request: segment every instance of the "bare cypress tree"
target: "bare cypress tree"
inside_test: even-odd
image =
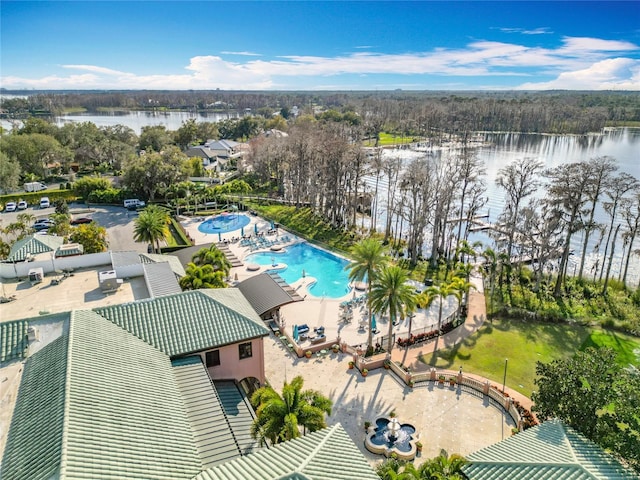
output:
[[[588,244],[592,230],[598,227],[594,220],[595,213],[600,197],[604,191],[609,189],[612,175],[618,168],[613,158],[606,156],[593,158],[586,164],[592,181],[588,183],[588,189],[586,193],[591,204],[588,218],[584,224],[584,239],[582,249],[578,278],[582,279]]]
[[[622,277],[622,281],[626,285],[629,264],[631,256],[634,252],[633,245],[636,238],[640,230],[640,188],[636,185],[635,192],[632,198],[623,200],[623,215],[627,228],[625,234],[628,245],[624,263],[624,273]],[[640,253],[640,250],[635,250],[636,255]]]
[[[613,230],[613,226],[618,212],[618,208],[624,200],[626,194],[631,191],[640,188],[640,182],[634,177],[626,173],[620,173],[610,184],[606,194],[611,201],[604,203],[604,208],[610,219],[603,257],[603,267],[600,273],[599,279],[601,280],[604,272],[604,268]]]
[[[539,175],[542,169],[542,162],[529,157],[517,160],[499,170],[496,179],[496,185],[504,189],[506,193],[505,209],[501,216],[501,221],[506,224],[508,233],[507,254],[510,260],[512,256],[512,251],[517,224],[520,214],[521,202],[536,191],[540,184]]]
[[[588,199],[586,193],[592,180],[587,166],[584,162],[561,165],[552,169],[545,170],[544,174],[550,181],[547,190],[547,196],[545,200],[550,209],[555,210],[562,218],[565,239],[561,248],[561,255],[557,278],[554,288],[554,296],[559,297],[563,286],[570,253],[571,239],[574,233],[583,228],[579,218]]]

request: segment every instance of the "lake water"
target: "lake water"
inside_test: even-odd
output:
[[[233,111],[228,113],[208,112],[195,113],[178,111],[164,112],[136,111],[118,112],[86,113],[60,116],[53,119],[58,128],[69,122],[91,122],[100,127],[112,126],[120,124],[130,128],[139,136],[144,126],[155,126],[164,125],[166,129],[174,131],[180,128],[185,121],[193,119],[197,122],[216,122],[240,117],[237,111]],[[15,125],[20,126],[20,122],[1,119],[0,124],[6,131],[10,131]]]
[[[129,127],[139,135],[143,126],[158,126],[163,125],[168,130],[174,131],[179,129],[186,120],[194,119],[197,123],[206,122],[216,122],[227,119],[238,118],[237,112],[221,113],[205,113],[177,112],[175,111],[167,112],[132,111],[121,113],[81,114],[67,115],[56,117],[55,122],[59,127],[68,122],[91,122],[99,127],[108,126],[119,124]]]
[[[609,156],[615,158],[619,167],[618,173],[625,172],[640,180],[640,129],[628,128],[606,130],[600,134],[578,135],[553,135],[502,133],[485,133],[481,135],[481,141],[475,151],[486,170],[486,196],[488,200],[481,213],[489,215],[489,220],[494,222],[502,211],[504,206],[504,191],[495,185],[495,179],[499,170],[513,161],[526,157],[537,159],[547,168],[555,167],[561,164],[582,161],[601,156]],[[406,165],[413,159],[425,155],[425,149],[385,149],[383,155],[388,158],[401,158]],[[379,181],[379,200],[377,229],[383,230],[385,220],[384,209],[387,184],[386,178]],[[592,233],[589,244],[585,271],[588,272],[598,258],[592,253],[600,235],[596,233]],[[631,261],[628,282],[634,286],[640,279],[640,259],[636,255]],[[569,273],[573,273],[572,268],[579,260],[578,254],[581,253],[582,238],[579,232],[573,238],[572,248],[575,254],[569,267]],[[613,276],[618,274],[622,257],[622,240],[616,248],[613,265]],[[491,245],[488,236],[478,233],[472,240],[482,240],[484,245]],[[429,153],[439,158],[448,153],[444,150],[432,149]],[[596,221],[608,223],[607,217],[601,210],[596,217]],[[375,178],[367,178],[370,192],[375,189]],[[636,239],[635,248],[640,248],[640,239]],[[430,251],[424,251],[425,255],[429,255]],[[544,189],[540,189],[540,194],[544,193]]]

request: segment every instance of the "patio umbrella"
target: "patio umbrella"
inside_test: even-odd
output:
[[[371,326],[372,331],[375,331],[377,327],[377,325],[375,315],[372,315]]]
[[[218,232],[218,241],[221,242],[221,234],[222,233]]]
[[[244,236],[244,227],[241,227],[241,236]]]
[[[299,337],[298,328],[298,326],[296,325],[293,326],[293,331],[292,335],[295,342],[296,341],[297,342]]]
[[[258,232],[258,226],[257,224],[258,223],[254,224],[254,230],[257,235]]]
[[[273,231],[274,227],[274,223],[272,219],[270,222],[270,227]]]

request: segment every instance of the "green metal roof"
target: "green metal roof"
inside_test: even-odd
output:
[[[102,316],[173,357],[201,351],[258,337],[268,335],[269,331],[239,290],[235,289],[213,289],[192,291],[119,305],[94,309]]]
[[[25,365],[2,461],[2,479],[7,480],[17,480],[28,479],[33,480],[48,479],[54,476],[59,469],[62,447],[65,400],[65,382],[67,362],[67,336],[62,336],[42,349],[28,360]]]
[[[52,252],[59,248],[64,242],[63,238],[50,235],[31,235],[13,244],[11,248],[10,253],[5,262],[18,262],[23,261],[29,256],[48,252]]]
[[[186,407],[188,418],[190,422],[200,457],[205,468],[239,457],[241,453],[233,432],[223,409],[217,392],[209,377],[199,356],[191,356],[177,359],[172,362],[174,373]]]
[[[223,409],[233,432],[234,436],[242,454],[245,455],[261,448],[259,442],[251,437],[250,432],[251,426],[255,417],[249,401],[245,394],[238,387],[233,381],[222,381],[216,380],[214,383]]]
[[[67,398],[61,478],[110,478],[114,479],[141,478],[149,479],[186,478],[194,476],[202,468],[169,357],[91,311],[73,312],[70,324],[70,339],[67,380]]]
[[[21,359],[25,357],[28,347],[27,328],[28,330],[28,321],[24,319],[0,323],[0,362],[10,361],[16,359]]]
[[[190,479],[200,471],[202,467],[180,392],[168,356],[91,311],[72,311],[68,332],[29,358],[24,371],[2,465],[4,480],[61,478],[114,479]]]
[[[638,479],[637,475],[625,468],[614,458],[606,453],[598,446],[559,420],[550,420],[476,452],[467,457],[469,463],[462,468],[464,472],[470,480],[534,479],[539,480],[591,480],[596,479],[617,480]]]
[[[256,452],[206,470],[199,474],[194,480],[277,480],[281,479],[334,480],[379,480],[378,476],[340,424],[333,426],[296,439],[278,444],[268,449],[262,449]]]

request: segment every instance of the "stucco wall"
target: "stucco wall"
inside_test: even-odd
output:
[[[252,347],[252,357],[243,359],[239,359],[239,344],[230,345],[219,348],[220,354],[220,365],[208,368],[209,374],[212,379],[233,379],[239,382],[241,380],[248,377],[256,377],[263,385],[265,382],[264,353],[264,347],[263,338],[250,340]],[[206,351],[200,354],[206,366]]]
[[[108,265],[111,270],[111,257],[109,252],[98,253],[56,258],[52,255],[47,259],[30,262],[4,263],[0,263],[0,277],[9,279],[14,278],[23,278],[27,276],[30,269],[38,267],[42,267],[45,274],[51,273],[55,270],[88,268],[103,265]]]

